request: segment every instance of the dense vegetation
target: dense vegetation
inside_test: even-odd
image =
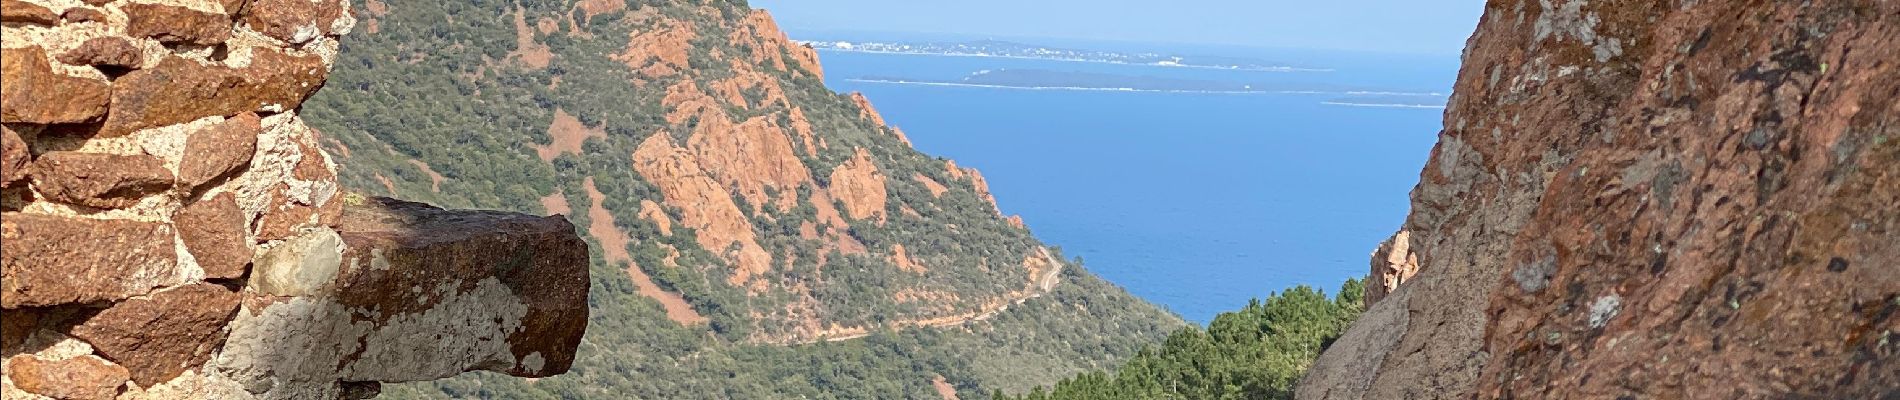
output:
[[[1054,291],[1009,307],[988,320],[947,328],[897,329],[891,322],[965,311],[1024,290],[1031,278],[1022,261],[1043,247],[1026,229],[1010,225],[974,188],[973,181],[946,169],[944,160],[914,151],[889,130],[863,117],[860,108],[793,63],[783,67],[748,64],[754,52],[773,51],[733,39],[749,10],[741,1],[590,0],[595,9],[614,10],[589,17],[574,0],[365,1],[356,30],[346,39],[326,88],[305,105],[304,118],[324,133],[325,145],[341,164],[340,179],[353,190],[456,207],[548,213],[541,199],[553,195],[572,206],[567,215],[592,243],[591,320],[575,366],[569,374],[535,381],[478,372],[443,381],[386,386],[385,398],[664,398],[668,399],[835,398],[931,398],[939,395],[933,383],[939,376],[965,399],[984,399],[991,390],[1022,391],[1082,371],[1114,366],[1183,324],[1178,318],[1090,274],[1076,261],[1063,268]],[[787,115],[796,106],[826,145],[813,151],[795,145],[796,157],[818,182],[769,195],[795,199],[796,207],[755,209],[733,192],[761,247],[774,256],[762,289],[733,286],[728,248],[702,248],[695,230],[675,222],[670,233],[642,214],[641,201],[659,202],[667,218],[678,222],[692,204],[668,204],[661,184],[638,172],[629,156],[645,140],[665,133],[681,144],[701,121],[668,122],[667,89],[688,81],[707,89],[738,74],[741,68],[756,68],[783,90],[784,103],[761,102],[764,90],[745,88],[743,105],[719,96],[724,111],[738,121],[764,116],[790,127]],[[814,239],[798,232],[809,222],[826,229],[811,194],[859,148],[867,149],[885,181],[889,196],[884,223],[852,219],[842,229],[869,254],[844,254],[830,238]],[[661,77],[640,76],[613,55],[625,52],[634,34],[655,31],[658,23],[692,28],[688,67]],[[535,148],[553,141],[548,131],[557,108],[606,134],[585,140],[581,150],[543,161]],[[769,344],[808,322],[871,327],[875,332],[861,339],[794,345]],[[637,292],[629,267],[646,273],[657,286],[681,296],[708,323],[684,324],[669,320],[660,302]],[[585,182],[591,181],[603,196],[600,206],[629,240],[624,249],[607,249],[586,229],[595,223]],[[923,274],[900,270],[886,256],[899,243],[930,269]],[[519,33],[547,49],[547,65],[521,62]],[[930,302],[900,300],[902,290],[928,290]],[[948,187],[940,195],[911,176],[924,176]],[[624,250],[631,262],[608,259],[611,250]],[[787,310],[806,306],[812,314],[789,316]]]
[[[1302,285],[1253,302],[1239,311],[1223,313],[1216,317],[1205,330],[1190,326],[1174,333],[1157,348],[1144,350],[1112,373],[1092,372],[1068,378],[1048,389],[1040,387],[1018,397],[999,395],[993,398],[1029,400],[1117,399],[1292,399],[1293,385],[1322,350],[1363,311],[1364,282],[1351,279],[1331,300],[1322,292]]]

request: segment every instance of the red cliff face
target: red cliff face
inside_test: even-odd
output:
[[[1469,46],[1439,142],[1413,194],[1413,212],[1405,226],[1421,272],[1367,312],[1313,367],[1299,387],[1299,398],[1877,398],[1900,395],[1900,267],[1900,83],[1900,4],[1878,1],[1792,2],[1545,1],[1492,1]]]

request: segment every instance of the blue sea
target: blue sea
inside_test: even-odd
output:
[[[1440,128],[1443,109],[1364,107],[1323,104],[1341,97],[1333,94],[1215,94],[1007,89],[866,82],[856,78],[875,76],[942,81],[959,79],[976,71],[1015,68],[1250,82],[1316,83],[1397,91],[1449,93],[1458,63],[1457,55],[1402,55],[1206,46],[1145,45],[1023,40],[1040,45],[1249,57],[1332,72],[1261,72],[1001,58],[879,54],[821,51],[829,86],[842,92],[862,91],[890,123],[903,129],[919,150],[983,170],[1005,214],[1021,214],[1035,234],[1108,280],[1193,321],[1205,322],[1220,312],[1238,309],[1252,299],[1302,283],[1334,291],[1343,280],[1367,274],[1369,252],[1400,225],[1408,210],[1408,196]]]

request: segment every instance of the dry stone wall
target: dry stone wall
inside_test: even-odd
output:
[[[419,204],[357,196],[338,188],[335,163],[318,146],[319,134],[299,119],[298,106],[322,87],[341,37],[355,24],[343,0],[3,0],[0,46],[0,276],[0,394],[7,399],[319,399],[372,397],[380,382],[437,379],[476,369],[535,377],[566,372],[587,320],[587,249],[565,218],[443,210]]]

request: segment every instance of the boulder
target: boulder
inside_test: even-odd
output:
[[[329,262],[309,251],[284,253],[285,263],[261,260],[253,276],[273,282],[258,291],[267,301],[249,302],[231,325],[231,335],[214,367],[253,388],[261,398],[333,398],[365,389],[360,382],[399,382],[437,379],[476,369],[537,378],[562,373],[571,365],[587,320],[588,251],[573,226],[561,217],[541,217],[490,211],[449,211],[417,203],[375,198],[346,208],[338,231],[343,247],[340,266],[326,270]],[[319,227],[277,246],[290,246],[306,237],[317,246],[295,245],[303,249],[333,247]]]

